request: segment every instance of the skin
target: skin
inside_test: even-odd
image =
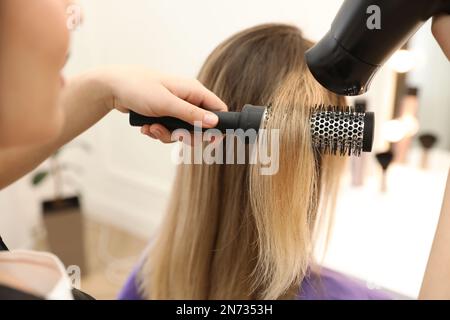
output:
[[[60,108],[56,107],[61,85],[60,71],[65,62],[69,43],[69,32],[65,25],[65,1],[50,1],[2,0],[0,23],[0,93],[0,146],[4,147],[37,142],[51,138],[61,129],[63,116]],[[18,125],[22,130],[17,130]]]
[[[441,279],[448,279],[450,275],[448,266],[450,265],[449,244],[450,240],[448,231],[450,227],[450,170],[447,180],[447,186],[441,213],[431,251],[419,296],[419,299],[450,299],[450,288],[447,282]],[[450,62],[450,38],[449,34],[450,28],[450,16],[441,16],[433,20],[432,30],[433,34],[441,47]]]
[[[449,61],[450,61],[450,15],[441,15],[443,16],[434,17],[432,25],[432,32],[436,40]]]

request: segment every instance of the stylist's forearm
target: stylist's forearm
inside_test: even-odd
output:
[[[432,30],[433,34],[441,48],[443,52],[446,56],[450,62],[450,15],[441,15],[443,16],[434,17],[433,19]]]
[[[65,122],[64,128],[58,138],[49,145],[50,149],[58,148],[71,140],[92,126],[112,110],[112,95],[108,80],[103,77],[101,73],[97,71],[92,71],[76,77],[70,80],[62,94],[61,101],[61,106],[64,108]]]
[[[109,88],[101,75],[95,72],[89,72],[69,80],[65,87],[61,96],[61,106],[64,110],[64,115],[65,119],[63,128],[57,138],[51,141],[38,146],[26,147],[19,147],[1,150],[0,155],[0,188],[3,188],[21,177],[32,170],[56,151],[60,147],[73,139],[96,123],[110,111],[112,96],[109,91]]]

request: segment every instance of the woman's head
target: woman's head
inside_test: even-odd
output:
[[[66,24],[66,10],[69,0],[41,0],[37,1],[21,0],[2,0],[0,4],[0,146],[11,146],[40,141],[51,138],[58,132],[62,122],[61,112],[57,107],[58,96],[62,86],[60,72],[65,62],[68,49],[69,33]]]
[[[304,53],[311,45],[294,26],[272,24],[254,27],[236,34],[217,47],[208,58],[199,74],[199,80],[221,98],[233,110],[240,110],[244,104],[265,105],[271,104],[272,114],[267,124],[267,129],[279,129],[279,170],[275,175],[261,176],[258,166],[249,164],[181,165],[178,170],[167,216],[141,275],[143,288],[151,298],[191,298],[195,299],[218,298],[281,298],[292,288],[299,285],[311,261],[314,228],[317,224],[319,207],[332,200],[342,163],[340,159],[320,155],[312,149],[309,115],[316,104],[343,105],[343,99],[322,89],[313,79],[304,62]]]

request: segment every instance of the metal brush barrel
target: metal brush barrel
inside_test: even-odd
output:
[[[361,152],[370,152],[373,144],[374,116],[372,112],[360,112],[350,107],[327,107],[319,106],[311,115],[310,121],[312,141],[313,146],[321,152],[336,155],[338,154],[342,156],[351,155],[360,155]],[[219,118],[219,122],[216,128],[225,133],[229,129],[242,129],[245,131],[249,129],[259,130],[261,126],[265,128],[265,123],[270,120],[270,107],[266,108],[261,106],[245,105],[241,112],[216,112]],[[173,117],[147,117],[130,111],[130,124],[133,126],[142,126],[146,124],[151,124],[158,123],[163,125],[171,131],[181,128],[189,130],[194,130],[194,126],[188,123]]]
[[[371,112],[357,112],[352,109],[345,110],[329,109],[315,111],[311,115],[311,127],[312,145],[323,153],[336,155],[347,156],[354,155],[359,156],[362,151],[369,152],[372,150],[374,125],[374,114]]]

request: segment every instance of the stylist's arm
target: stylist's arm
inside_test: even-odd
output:
[[[202,121],[204,127],[214,127],[218,120],[215,114],[204,109],[219,111],[224,111],[228,108],[220,99],[196,80],[162,75],[140,67],[124,67],[120,66],[100,69],[83,74],[68,81],[61,93],[59,106],[62,110],[62,127],[56,136],[43,143],[5,148],[0,149],[0,188],[7,186],[34,168],[59,148],[89,128],[114,109],[124,112],[131,110],[149,116],[173,116],[191,123],[195,121]],[[146,126],[141,129],[143,133],[166,142],[170,137],[167,130],[158,124],[151,127]],[[17,123],[17,135],[21,134],[27,130]]]
[[[436,40],[449,61],[450,61],[450,15],[442,15],[433,18],[432,28],[432,32]]]

